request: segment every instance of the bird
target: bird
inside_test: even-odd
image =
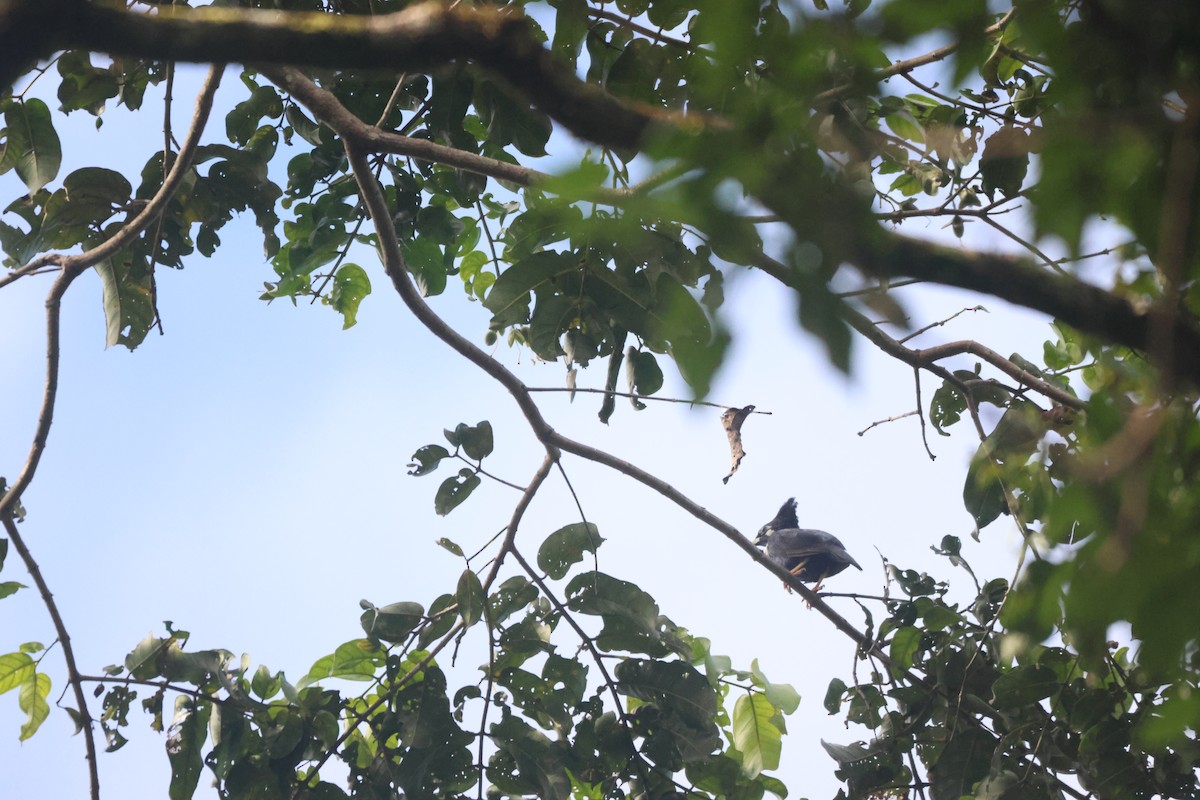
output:
[[[767,557],[803,582],[815,583],[813,590],[818,591],[825,579],[843,571],[851,565],[862,571],[861,567],[847,551],[841,541],[831,534],[824,531],[800,528],[796,514],[797,502],[793,496],[784,503],[774,518],[760,529],[755,540],[756,545],[763,548]]]

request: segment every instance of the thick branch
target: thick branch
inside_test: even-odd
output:
[[[350,140],[343,138],[351,169],[358,184],[364,204],[376,227],[384,268],[398,294],[415,317],[440,339],[495,379],[511,393],[538,439],[548,446],[554,432],[519,379],[498,361],[490,357],[442,320],[424,301],[409,276],[383,192],[363,154]],[[549,452],[552,457],[557,458],[557,452]]]
[[[420,71],[455,61],[471,60],[510,82],[534,104],[577,135],[605,146],[638,147],[652,126],[725,127],[713,117],[681,114],[623,100],[579,79],[536,40],[524,19],[503,10],[428,2],[393,14],[370,17],[245,9],[160,6],[152,16],[88,3],[50,26],[20,31],[43,42],[43,53],[69,46],[117,54],[197,61],[224,61]],[[885,232],[852,238],[830,231],[813,239],[828,247],[831,255],[856,264],[866,273],[882,277],[909,276],[989,294],[1050,315],[1078,329],[1118,344],[1142,350],[1148,349],[1148,316],[1106,291],[1074,279],[1049,275],[1022,260],[1004,256],[963,252]],[[1195,383],[1200,383],[1200,332],[1187,320],[1178,320],[1172,332],[1174,363],[1169,365]],[[807,235],[812,208],[795,208],[794,186],[766,187],[759,198],[802,235]],[[858,228],[850,222],[866,217],[856,213],[843,221],[843,228]],[[830,207],[841,207],[848,198],[829,198]],[[9,0],[2,11],[20,6]],[[376,140],[399,147],[398,140]]]
[[[885,232],[876,242],[859,248],[850,259],[863,271],[879,278],[910,277],[991,295],[1030,309],[1043,312],[1079,330],[1116,344],[1149,352],[1150,317],[1126,300],[1107,291],[1072,277],[1051,274],[1018,257],[962,250]],[[1188,319],[1175,320],[1172,331],[1174,363],[1166,366],[1200,385],[1200,331]]]
[[[100,789],[96,748],[91,719],[82,685],[82,677],[78,668],[69,634],[54,599],[37,563],[25,544],[16,524],[8,513],[0,513],[0,521],[34,582],[51,617],[66,665],[68,682],[72,689],[78,708],[81,731],[84,735],[86,758],[88,763],[90,796],[91,800],[100,800]]]
[[[505,531],[505,536],[488,574],[482,583],[485,595],[493,584],[507,555],[516,552],[514,547],[516,534],[520,523],[534,496],[548,475],[555,462],[549,453],[534,475],[515,507]]]
[[[1081,410],[1085,405],[1084,401],[1058,386],[1050,383],[1023,369],[1009,359],[973,340],[962,340],[909,351],[914,359],[921,362],[933,362],[956,355],[967,354],[974,355],[991,364],[1023,385],[1028,386],[1041,394],[1062,405]]]
[[[508,9],[430,2],[390,14],[369,16],[209,7],[158,6],[153,14],[142,14],[92,3],[39,29],[29,27],[23,32],[41,43],[41,55],[65,48],[81,48],[108,54],[193,62],[234,62],[246,64],[285,64],[343,69],[368,68],[421,72],[456,61],[470,61],[483,66],[525,94],[530,101],[575,134],[605,146],[635,147],[641,144],[653,122],[699,124],[681,114],[618,98],[581,80],[536,39],[524,18]]]

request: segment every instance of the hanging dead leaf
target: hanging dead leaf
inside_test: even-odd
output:
[[[741,437],[741,427],[745,420],[755,409],[755,405],[748,405],[742,408],[728,408],[722,414],[721,418],[722,424],[726,431],[730,446],[732,462],[730,473],[722,479],[725,484],[738,469],[742,460],[746,456]]]

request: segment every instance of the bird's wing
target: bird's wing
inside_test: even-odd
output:
[[[772,554],[783,559],[799,561],[817,555],[830,556],[861,570],[861,567],[846,550],[843,544],[834,536],[823,530],[795,529],[776,530],[771,537],[770,549]]]

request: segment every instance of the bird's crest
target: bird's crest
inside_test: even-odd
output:
[[[759,546],[764,546],[772,534],[780,530],[795,529],[799,527],[796,510],[797,502],[794,497],[788,499],[781,507],[774,518],[760,529],[754,543]]]

